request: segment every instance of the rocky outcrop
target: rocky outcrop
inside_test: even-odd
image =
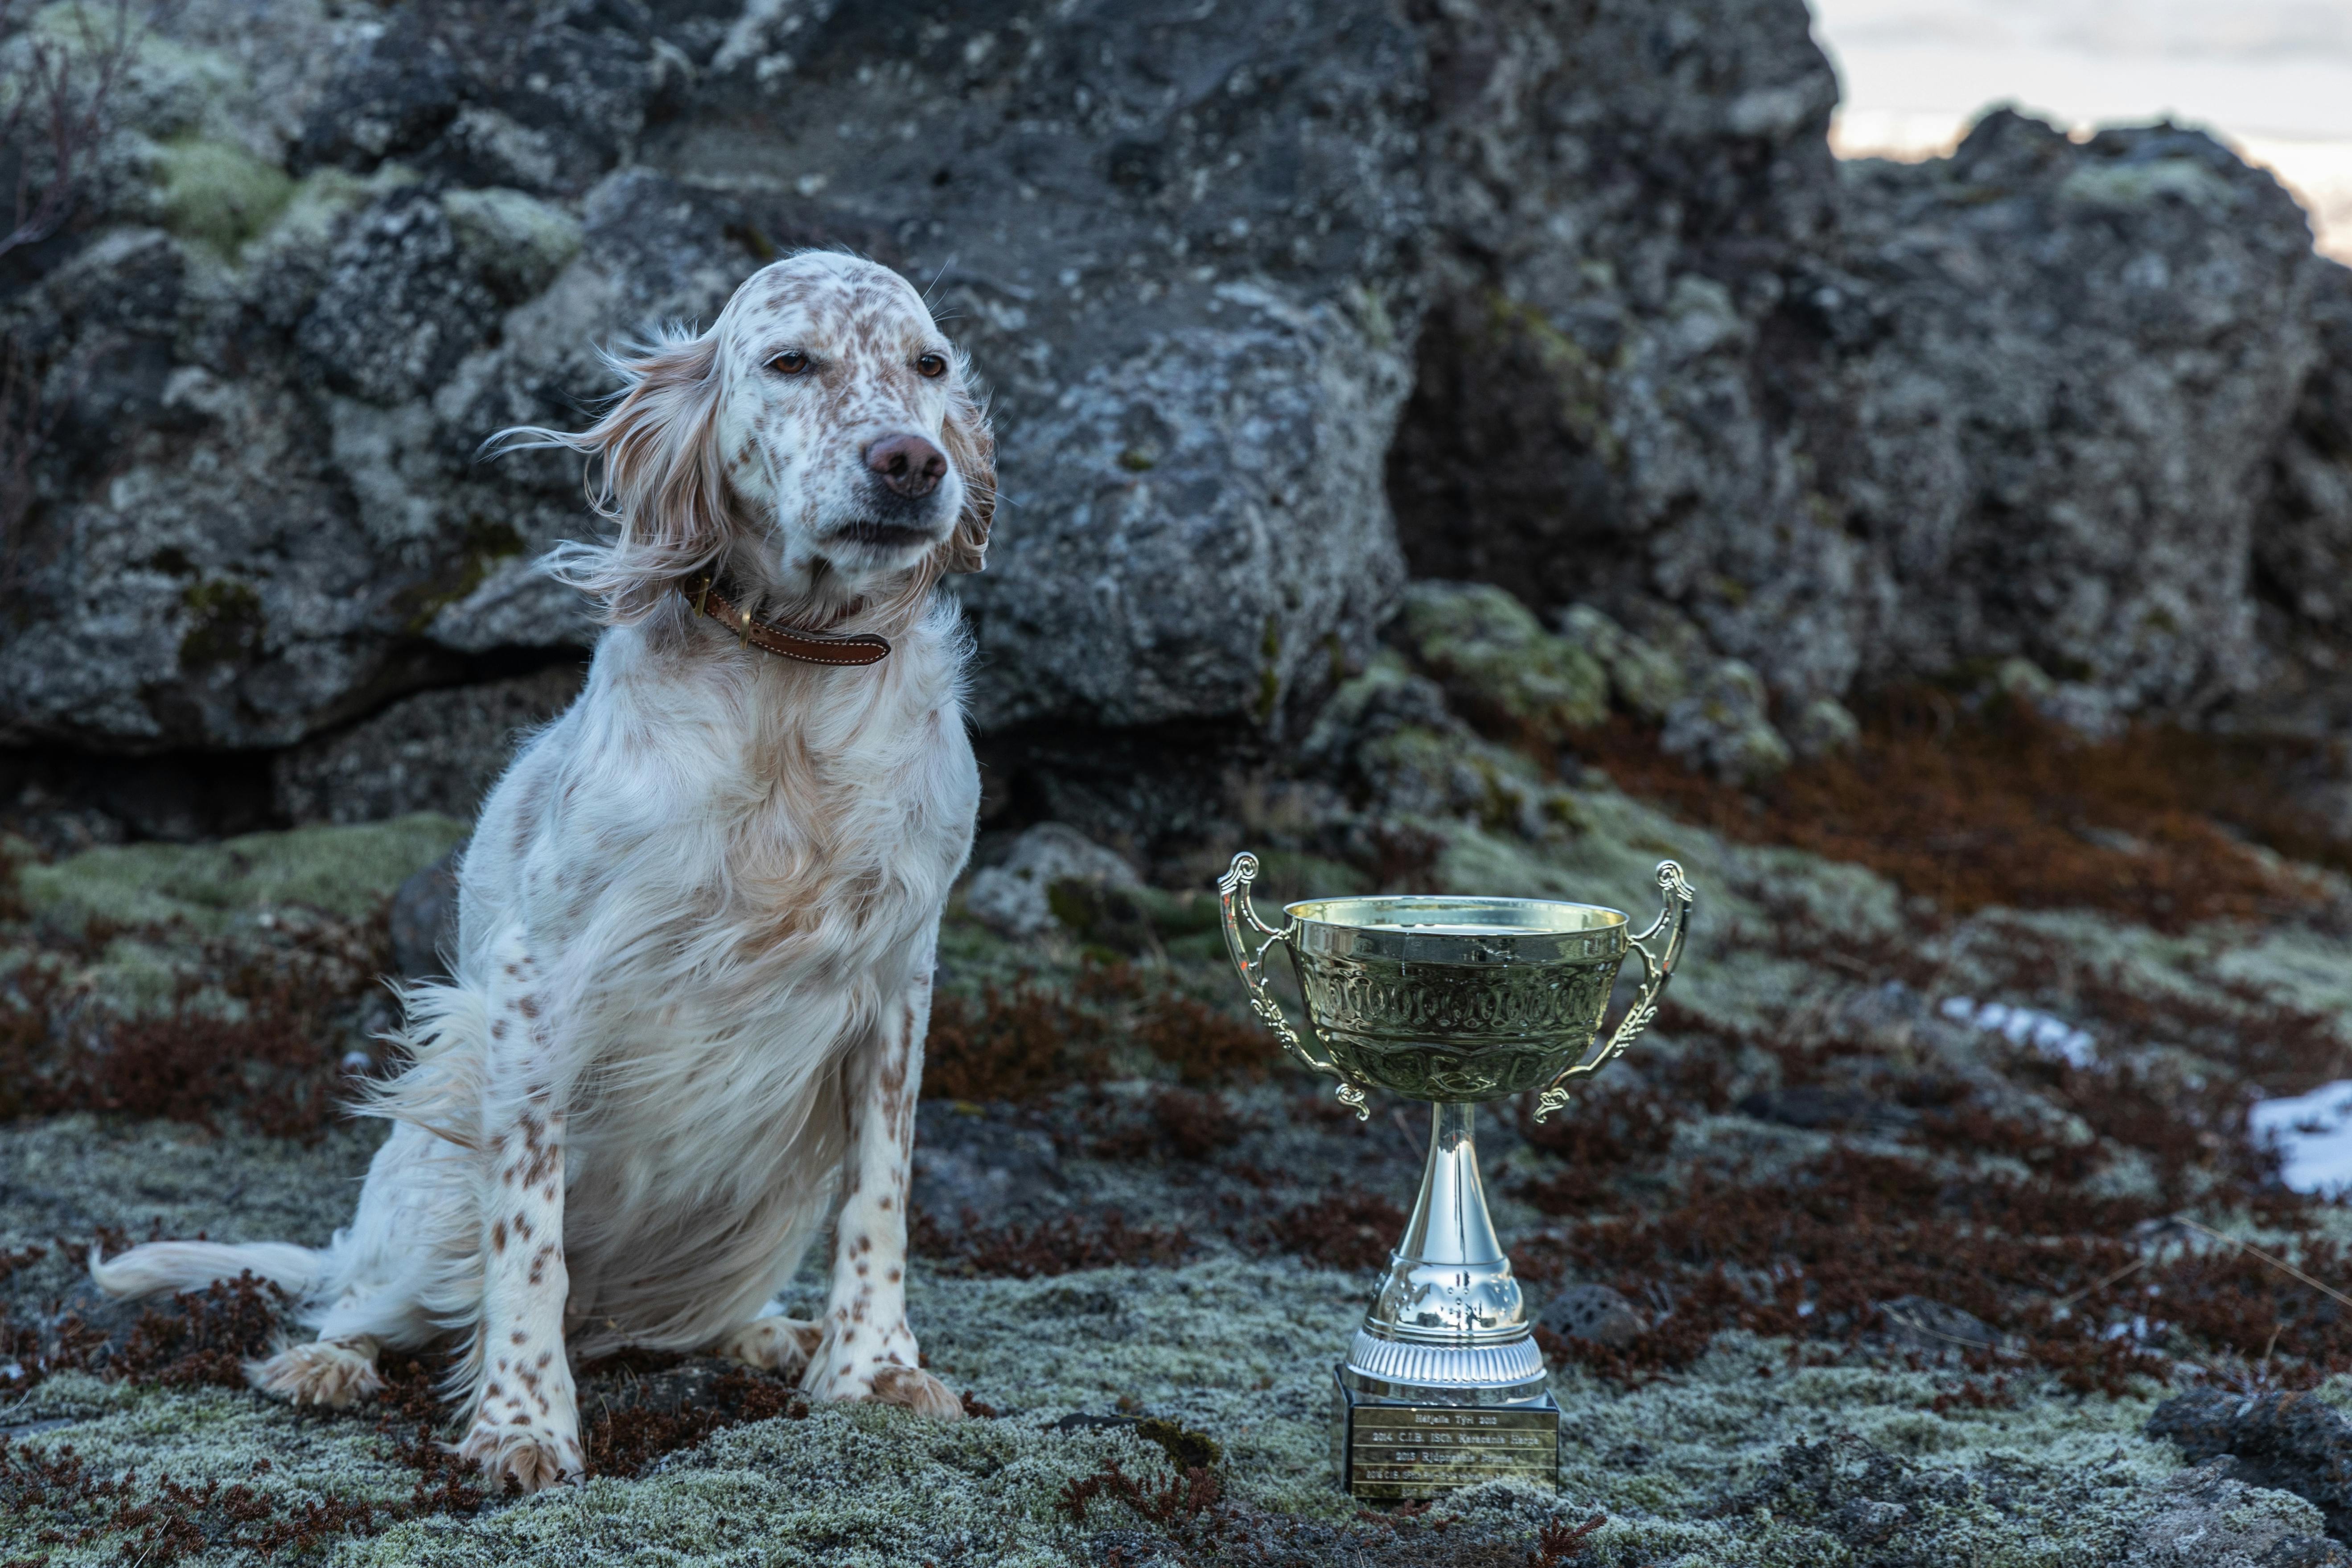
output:
[[[478,463],[482,438],[514,422],[572,424],[610,383],[593,351],[669,319],[709,320],[742,276],[795,245],[853,245],[922,281],[994,389],[1004,505],[988,573],[958,582],[982,651],[972,710],[1029,820],[1143,786],[1090,777],[1119,757],[1197,800],[1236,752],[1293,747],[1398,606],[1406,574],[1498,584],[1560,629],[1580,718],[1600,660],[1618,705],[1669,730],[1691,764],[1748,779],[1851,738],[1840,698],[1860,684],[2028,659],[2091,713],[2196,713],[2292,687],[2305,731],[2352,723],[2352,623],[2326,589],[2352,550],[2347,275],[2315,258],[2292,201],[2209,139],[2165,127],[2069,140],[2012,114],[1991,115],[1948,161],[1837,166],[1823,136],[1835,89],[1799,0],[1613,0],[1445,9],[1373,0],[1225,0],[1209,21],[1171,7],[1018,3],[938,18],[817,0],[744,6],[567,0],[517,13],[438,3],[370,13],[190,0],[139,47],[97,181],[68,234],[6,259],[0,322],[39,380],[41,437],[12,548],[0,641],[0,745],[50,754],[271,754],[277,818],[341,820],[417,803],[347,759],[426,710],[400,703],[577,661],[594,626],[532,557],[591,526],[572,462],[542,453]],[[446,776],[493,767],[503,734]]]
[[[2323,268],[2309,317],[2320,347],[2320,362],[2306,380],[2285,437],[2273,450],[2253,540],[2254,584],[2262,641],[2275,653],[2269,690],[2245,705],[2242,722],[2335,739],[2340,747],[2352,738],[2352,268]],[[2336,769],[2344,783],[2337,810],[2345,834],[2352,835],[2352,764]]]
[[[419,687],[461,682],[524,649],[560,654],[593,637],[577,605],[529,571],[535,552],[589,525],[571,465],[548,458],[476,464],[479,441],[510,422],[566,422],[609,384],[591,351],[667,319],[708,319],[743,275],[795,244],[852,243],[927,283],[995,389],[1007,521],[989,574],[966,590],[984,658],[975,712],[991,728],[1036,718],[1122,726],[1206,718],[1260,731],[1364,651],[1402,575],[1379,477],[1389,429],[1408,387],[1419,39],[1402,17],[1339,0],[1276,0],[1213,33],[1110,5],[1071,16],[1037,6],[947,29],[857,8],[759,8],[724,27],[684,6],[557,5],[524,26],[430,5],[313,32],[296,131],[248,126],[283,190],[235,246],[90,213],[88,243],[14,302],[19,331],[39,339],[51,386],[75,401],[36,522],[19,623],[1,654],[5,740],[117,751],[291,746]],[[156,40],[148,68],[194,71],[215,98],[250,93],[235,60]],[[132,117],[125,142],[164,148],[172,124]]]
[[[1858,303],[1885,312],[1885,337],[1839,372],[1840,408],[1817,440],[1824,488],[1897,593],[1884,627],[1886,665],[1924,673],[2014,654],[2113,693],[2126,710],[2194,710],[2256,687],[2263,673],[2250,581],[2265,455],[2277,445],[2321,350],[2307,318],[2315,289],[2338,268],[2311,254],[2304,216],[2281,187],[2201,133],[2164,128],[2106,132],[2079,145],[2037,122],[1998,111],[1982,121],[1952,159],[1924,167],[1860,166],[1846,203],[1844,258],[1863,285]]]
[[[1130,889],[1140,885],[1136,873],[1121,858],[1064,824],[1047,822],[1031,827],[1012,843],[1003,859],[976,870],[965,892],[965,907],[974,917],[1001,935],[1014,937],[1034,935],[1050,930],[1056,921],[1052,899],[1063,883],[1073,882],[1094,887]]]
[[[1785,713],[1865,683],[2017,657],[2098,689],[2126,711],[2195,712],[2260,686],[2270,658],[2257,636],[2255,560],[2332,550],[2342,458],[2326,455],[2330,416],[2313,297],[2340,285],[2342,269],[2312,255],[2305,217],[2277,184],[2203,135],[2166,127],[2105,132],[2080,145],[2042,123],[1996,110],[1948,160],[1830,167],[1814,158],[1827,84],[1790,66],[1781,139],[1753,137],[1748,183],[1727,205],[1673,198],[1729,183],[1660,159],[1679,128],[1621,78],[1608,132],[1514,141],[1516,188],[1545,192],[1570,244],[1467,257],[1421,349],[1422,376],[1391,464],[1406,550],[1417,570],[1502,582],[1541,605],[1594,599],[1637,626],[1662,612],[1696,620],[1717,649],[1755,665]],[[2258,528],[2272,487],[2264,468],[2293,423],[2304,432],[2286,465],[2298,526]],[[1649,226],[1632,226],[1597,197],[1596,164],[1654,194]],[[1745,36],[1727,27],[1721,43],[1689,46],[1727,70]],[[1764,121],[1762,85],[1713,102]],[[1643,159],[1610,154],[1629,122],[1647,132]]]
[[[526,675],[422,692],[400,700],[355,725],[304,742],[273,756],[273,794],[280,809],[298,823],[375,821],[426,810],[462,818],[470,816],[512,754],[520,739],[560,714],[579,693],[583,672],[577,665],[560,665]]]

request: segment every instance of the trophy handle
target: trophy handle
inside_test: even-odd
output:
[[[1292,924],[1277,929],[1265,923],[1255,911],[1248,892],[1260,868],[1258,858],[1247,851],[1237,854],[1218,884],[1223,931],[1230,953],[1250,994],[1253,1009],[1275,1031],[1286,1051],[1311,1070],[1339,1079],[1338,1098],[1354,1110],[1360,1121],[1370,1116],[1364,1093],[1335,1061],[1318,1059],[1293,1030],[1265,983],[1265,965],[1269,950],[1291,933]],[[1265,939],[1254,946],[1244,923]]]
[[[1633,952],[1639,955],[1645,972],[1642,987],[1631,1007],[1598,1053],[1565,1069],[1538,1095],[1533,1120],[1539,1123],[1571,1100],[1570,1086],[1614,1059],[1645,1029],[1656,1013],[1658,1000],[1678,962],[1684,945],[1693,893],[1678,863],[1670,860],[1660,862],[1655,874],[1665,905],[1653,925],[1629,938]],[[1663,949],[1654,954],[1648,944],[1664,935]]]

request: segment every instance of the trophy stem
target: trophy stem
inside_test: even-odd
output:
[[[1350,1384],[1367,1393],[1481,1403],[1523,1399],[1541,1394],[1544,1369],[1520,1289],[1497,1238],[1485,1196],[1474,1135],[1475,1105],[1440,1101],[1433,1106],[1432,1132],[1421,1189],[1410,1221],[1350,1350],[1346,1369]]]
[[[1337,1376],[1333,1438],[1343,1487],[1357,1498],[1374,1500],[1422,1497],[1503,1477],[1557,1484],[1559,1410],[1549,1394],[1523,1298],[1495,1231],[1476,1157],[1474,1104],[1434,1102],[1423,1182],[1406,1232]]]
[[[1475,1142],[1475,1104],[1438,1102],[1432,1105],[1432,1127],[1422,1186],[1398,1254],[1422,1263],[1501,1267],[1507,1275],[1508,1264],[1496,1234],[1485,1196]]]

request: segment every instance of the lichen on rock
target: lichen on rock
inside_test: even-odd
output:
[[[1519,728],[1530,740],[1557,745],[1575,731],[1600,723],[1607,715],[1611,676],[1603,659],[1567,638],[1547,632],[1524,604],[1502,589],[1489,585],[1418,582],[1407,588],[1401,613],[1401,632],[1423,665],[1444,683],[1459,704]]]

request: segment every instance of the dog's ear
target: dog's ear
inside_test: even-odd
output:
[[[600,460],[590,483],[590,505],[614,526],[614,538],[603,543],[565,542],[550,552],[545,564],[551,574],[601,600],[608,624],[633,623],[653,611],[674,583],[713,563],[729,538],[729,495],[717,436],[721,384],[718,337],[675,335],[632,353],[604,356],[625,384],[603,416],[587,431],[570,434],[527,426],[502,432],[485,449],[498,452],[534,447],[562,447]]]
[[[946,547],[946,570],[952,573],[977,573],[982,571],[997,499],[993,437],[984,406],[970,389],[968,370],[960,363],[942,433],[942,446],[964,485],[964,504]]]

